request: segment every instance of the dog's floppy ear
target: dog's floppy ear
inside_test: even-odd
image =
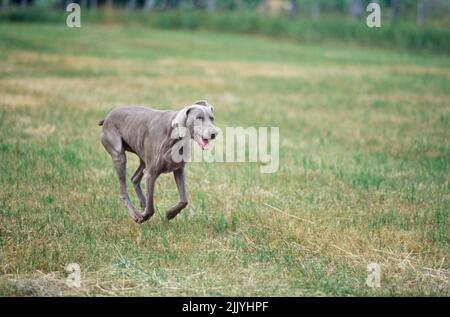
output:
[[[189,111],[196,105],[190,105],[192,106],[187,106],[180,110],[172,121],[171,124],[172,128],[174,128],[178,130],[179,137],[182,138],[186,135],[186,126],[185,128],[187,118]]]
[[[208,106],[208,102],[205,100],[199,100],[194,103],[196,105]]]
[[[197,101],[193,104],[205,106],[210,108],[213,113],[213,111],[214,109],[212,105],[210,104],[205,100],[199,100]]]

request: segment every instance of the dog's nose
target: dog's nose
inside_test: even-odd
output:
[[[215,139],[216,135],[216,133],[212,133],[211,135],[211,139]]]

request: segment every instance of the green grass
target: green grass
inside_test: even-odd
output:
[[[0,24],[0,295],[21,295],[357,295],[449,295],[450,265],[449,261],[450,121],[450,59],[440,56],[330,44],[296,44],[255,37],[217,33],[155,30],[139,26],[108,26],[88,23],[76,30],[53,24]],[[179,199],[171,175],[163,175],[158,181],[156,193],[157,214],[141,227],[130,220],[118,196],[118,185],[110,159],[100,144],[98,122],[111,108],[124,104],[144,104],[159,108],[177,109],[202,97],[214,104],[218,126],[280,126],[280,170],[274,174],[260,174],[258,164],[193,163],[188,166],[187,179],[190,205],[170,224],[163,220],[165,210]],[[64,285],[66,264],[79,262],[82,272],[82,288],[73,290]],[[378,262],[382,268],[381,289],[371,289],[365,286],[367,263]],[[139,162],[129,155],[128,176]]]
[[[166,12],[152,12],[151,14],[139,11],[131,12],[124,10],[110,10],[106,9],[93,11],[82,8],[81,23],[106,23],[112,25],[146,26],[160,29],[185,30],[207,30],[241,34],[243,33],[293,41],[301,43],[328,43],[332,42],[346,44],[358,43],[371,47],[379,47],[430,52],[446,55],[450,54],[450,25],[449,12],[442,11],[440,18],[436,16],[427,20],[426,25],[422,28],[417,25],[415,17],[411,18],[404,11],[400,23],[392,23],[388,8],[382,8],[382,28],[370,28],[366,26],[365,15],[357,20],[343,14],[325,14],[318,20],[314,20],[307,11],[301,10],[301,14],[295,18],[289,18],[280,15],[267,17],[252,11],[231,12],[221,11],[212,14],[197,10],[170,10]],[[49,23],[64,24],[68,14],[63,10],[39,8],[35,9],[24,9],[17,8],[0,11],[0,22],[10,22]]]

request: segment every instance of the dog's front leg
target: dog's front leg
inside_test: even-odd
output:
[[[180,196],[180,200],[177,205],[174,206],[167,211],[167,219],[170,220],[177,216],[178,213],[187,206],[188,203],[185,183],[184,168],[181,168],[174,171],[174,176],[175,180],[178,190]]]

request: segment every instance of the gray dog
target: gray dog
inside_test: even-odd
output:
[[[176,154],[186,154],[190,149],[191,139],[195,140],[203,150],[209,149],[210,140],[215,138],[218,132],[213,123],[214,119],[213,108],[207,101],[201,100],[178,111],[163,111],[137,106],[133,106],[118,108],[111,111],[105,119],[99,122],[103,131],[101,141],[106,150],[110,155],[119,178],[120,192],[120,197],[127,208],[129,214],[135,222],[141,223],[149,219],[154,213],[154,188],[157,177],[162,173],[173,172],[180,197],[180,201],[167,211],[167,220],[173,219],[188,204],[187,197],[184,172],[185,160],[180,160]],[[126,159],[125,150],[134,153],[141,159],[139,166],[131,178],[134,188],[144,212],[138,212],[131,202],[126,187]],[[144,169],[147,175],[146,180],[147,196],[143,195],[140,183],[144,175]],[[183,146],[179,147],[180,141]]]

